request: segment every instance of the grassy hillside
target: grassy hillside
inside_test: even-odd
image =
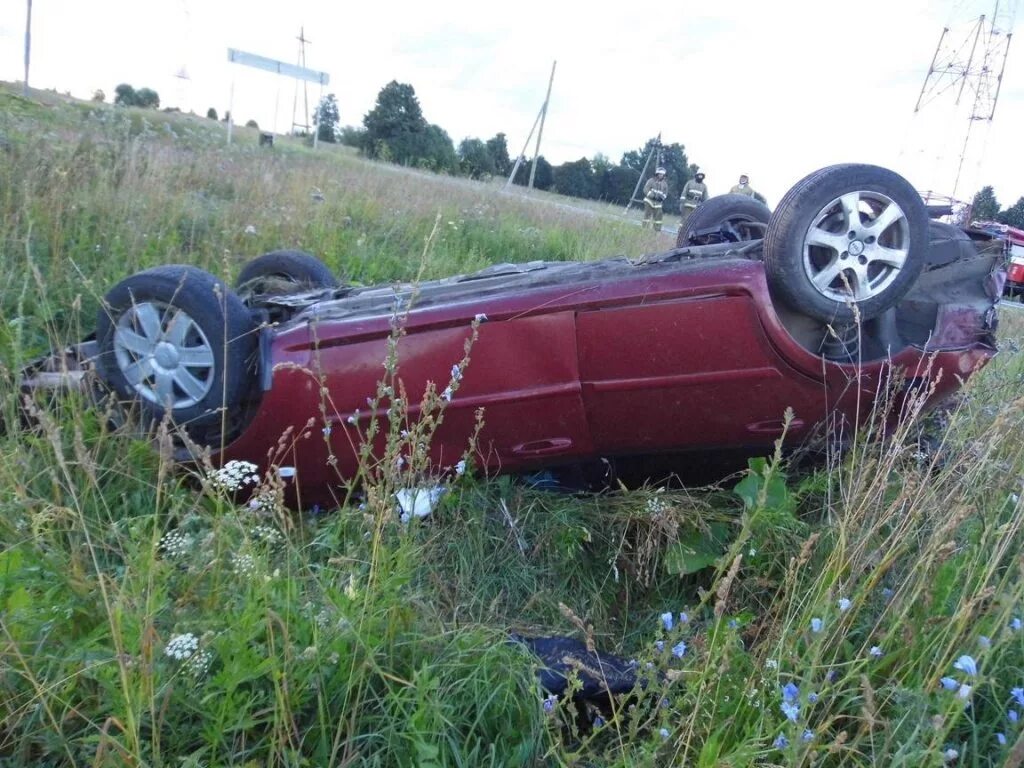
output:
[[[273,484],[260,484],[266,504],[239,504],[214,472],[177,470],[152,446],[71,396],[38,408],[36,430],[17,429],[14,374],[23,359],[91,330],[99,296],[129,272],[165,262],[193,263],[230,278],[251,255],[286,246],[311,250],[350,279],[364,282],[448,275],[499,261],[590,258],[664,248],[672,238],[486,185],[369,163],[333,146],[314,152],[288,140],[266,152],[244,128],[232,148],[223,146],[223,126],[202,119],[77,103],[43,93],[26,100],[0,87],[0,408],[11,428],[0,437],[0,765],[490,766],[1021,765],[1024,761],[1024,581],[1024,488],[1022,320],[1006,311],[1002,352],[931,431],[936,449],[922,452],[917,423],[883,440],[861,439],[818,471],[798,473],[775,455],[718,489],[624,491],[599,497],[553,494],[502,478],[455,477],[433,516],[403,525],[395,513],[389,478],[351,507],[296,515],[276,504]],[[637,661],[646,685],[600,711],[578,711],[568,700],[544,701],[530,656],[506,641],[509,631],[570,634]]]

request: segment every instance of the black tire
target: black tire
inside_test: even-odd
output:
[[[171,419],[201,442],[207,442],[208,435],[217,433],[210,428],[235,421],[255,380],[253,370],[257,357],[258,337],[256,324],[241,299],[218,278],[192,266],[171,265],[142,271],[122,281],[109,291],[97,315],[97,371],[110,388],[122,398],[137,402],[148,421],[162,419],[169,410]],[[161,402],[160,387],[170,394]]]
[[[307,252],[287,250],[279,250],[262,255],[248,262],[241,271],[236,281],[236,288],[241,291],[256,293],[263,292],[262,288],[269,288],[273,293],[294,284],[294,290],[309,290],[333,288],[338,287],[339,281],[330,269],[319,259]]]
[[[703,243],[691,242],[690,238],[695,232],[718,227],[738,240],[751,240],[763,238],[764,228],[771,218],[771,210],[763,203],[749,196],[736,194],[728,194],[711,198],[697,207],[681,226],[677,235],[676,247],[684,247]],[[752,224],[759,224],[763,226],[748,226]]]
[[[764,242],[765,271],[773,295],[793,309],[823,322],[845,323],[876,317],[897,303],[913,285],[925,263],[929,247],[927,210],[918,194],[906,180],[892,171],[871,165],[849,164],[827,167],[808,175],[787,192],[770,219]],[[842,196],[857,193],[858,206],[856,223],[843,205]],[[899,265],[889,262],[899,253]],[[818,284],[812,283],[811,274],[817,275]],[[872,228],[877,221],[881,231]],[[861,297],[851,295],[850,287]]]

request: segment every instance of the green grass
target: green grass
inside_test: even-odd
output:
[[[226,495],[202,470],[177,470],[150,444],[72,396],[39,405],[35,429],[18,429],[14,373],[25,358],[90,331],[100,295],[129,272],[165,262],[190,262],[231,278],[252,255],[282,247],[308,248],[354,281],[408,280],[420,271],[424,242],[441,216],[423,270],[431,278],[503,261],[592,258],[653,250],[671,239],[483,185],[369,163],[331,146],[314,152],[294,142],[259,152],[252,134],[225,148],[221,126],[202,119],[80,104],[42,93],[27,101],[0,87],[0,213],[0,410],[9,429],[0,438],[0,765],[491,766],[1020,765],[1024,759],[1022,728],[1008,719],[1013,688],[1024,687],[1024,631],[1012,628],[1022,609],[1023,357],[1024,319],[1004,311],[1002,354],[968,384],[943,426],[937,454],[918,454],[915,423],[881,441],[863,439],[816,471],[798,473],[773,455],[724,488],[624,491],[599,497],[550,494],[504,479],[454,478],[430,519],[399,524],[390,492],[407,477],[378,471],[351,507],[299,515],[272,503],[255,510]],[[637,659],[649,684],[602,713],[603,726],[562,700],[545,713],[530,657],[505,642],[509,630],[591,637],[600,648]],[[198,649],[186,660],[167,654],[173,637],[192,635]],[[797,684],[795,723],[781,709],[784,684]],[[659,617],[666,610],[689,617],[666,632]],[[962,654],[977,660],[975,676],[953,668]],[[972,687],[963,697],[942,687],[943,676]],[[680,660],[669,652],[681,639],[688,647]]]

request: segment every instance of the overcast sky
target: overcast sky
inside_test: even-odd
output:
[[[31,83],[88,98],[97,87],[111,96],[120,81],[157,89],[163,103],[204,113],[211,105],[223,114],[235,79],[234,115],[285,131],[290,126],[295,92],[293,81],[227,63],[226,48],[233,47],[294,63],[300,25],[308,36],[307,66],[330,73],[329,91],[337,94],[343,124],[359,124],[383,85],[393,79],[414,85],[427,119],[444,127],[456,143],[466,136],[489,137],[505,131],[513,155],[521,148],[542,102],[553,59],[559,61],[541,152],[554,164],[602,153],[615,160],[661,130],[665,141],[684,143],[690,161],[703,167],[712,193],[724,193],[742,171],[773,205],[791,184],[813,169],[836,162],[870,162],[901,171],[919,188],[950,194],[969,121],[941,99],[913,117],[913,108],[943,26],[952,24],[951,38],[963,39],[980,12],[991,13],[996,0],[859,0],[854,4],[817,0],[729,0],[675,3],[586,3],[527,0],[501,7],[478,0],[452,0],[343,3],[320,0],[34,0]],[[977,123],[956,195],[968,199],[981,184],[993,184],[1004,207],[1024,195],[1024,39],[1011,49],[996,117],[990,128]],[[25,0],[0,0],[0,80],[22,80]],[[320,93],[310,85],[311,109]],[[190,80],[173,77],[184,67]],[[1017,0],[1000,0],[1004,11]]]

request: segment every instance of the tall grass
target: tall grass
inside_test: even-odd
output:
[[[5,432],[0,438],[0,762],[11,765],[730,766],[753,765],[1021,765],[1024,740],[1011,712],[1024,714],[1024,659],[1022,540],[1022,317],[1003,318],[1004,352],[975,378],[922,444],[922,418],[883,438],[862,438],[819,470],[797,473],[778,452],[718,489],[645,489],[594,496],[555,495],[506,478],[453,477],[432,516],[400,523],[392,492],[408,479],[379,466],[367,472],[363,494],[341,509],[299,514],[232,494],[210,469],[176,469],[159,446],[112,426],[109,414],[71,394],[36,403],[31,427],[21,427],[13,373],[26,357],[89,332],[101,293],[131,271],[165,262],[193,263],[231,277],[247,256],[282,247],[307,247],[352,279],[367,281],[448,274],[499,261],[587,258],[656,247],[652,236],[472,184],[370,164],[343,153],[222,147],[216,128],[191,119],[24,100],[1,92],[0,129],[12,146],[0,155],[0,378]],[[570,634],[636,661],[643,686],[599,709],[546,699],[535,680],[535,660],[507,639],[509,632]],[[262,479],[256,497],[275,494],[274,477]],[[425,265],[419,256],[440,212]]]

